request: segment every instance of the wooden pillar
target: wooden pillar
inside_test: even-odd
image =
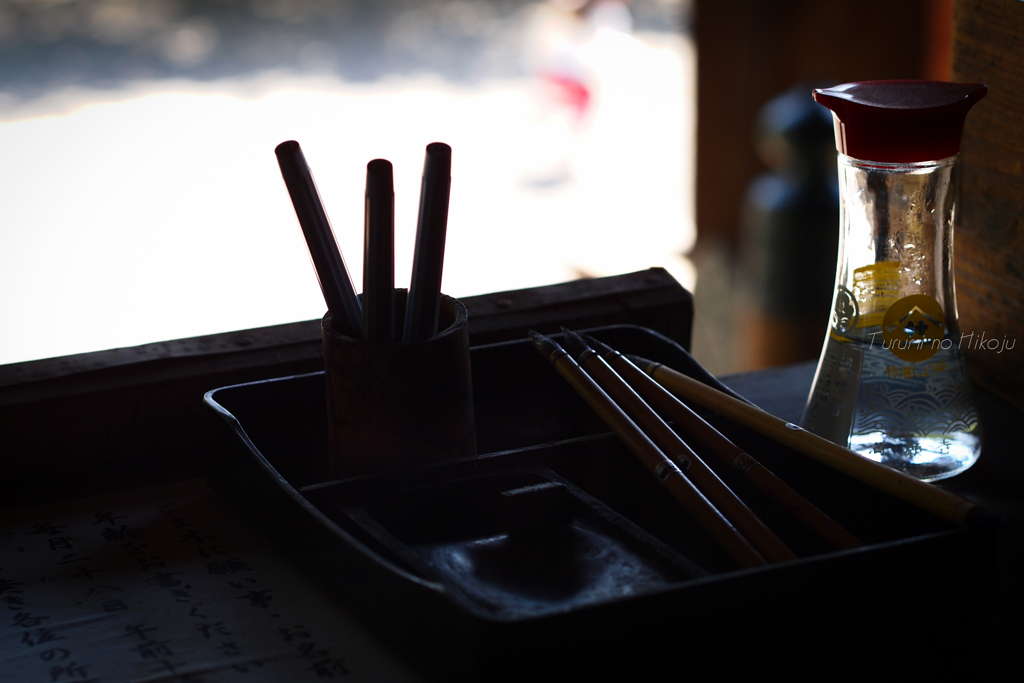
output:
[[[986,83],[990,91],[967,116],[961,150],[964,170],[959,220],[954,238],[956,287],[961,330],[968,336],[960,348],[967,348],[968,366],[974,380],[1024,409],[1024,216],[1024,2],[1012,0],[957,0],[954,8],[952,77],[957,81]]]
[[[800,82],[825,81],[834,84],[846,81],[922,77],[941,73],[942,65],[933,70],[928,60],[943,59],[941,40],[932,50],[929,31],[941,17],[948,17],[948,0],[728,0],[696,0],[695,31],[698,52],[697,207],[698,241],[719,239],[735,246],[739,233],[739,210],[748,182],[765,169],[757,161],[751,135],[758,110],[769,99]]]

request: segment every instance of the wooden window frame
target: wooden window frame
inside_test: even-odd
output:
[[[217,446],[220,430],[213,415],[202,405],[202,394],[215,387],[323,370],[319,319],[0,366],[0,458],[4,475],[0,484],[0,507],[9,508],[202,476],[206,455]],[[477,345],[524,338],[528,329],[554,333],[562,324],[577,329],[616,324],[636,324],[653,329],[689,348],[693,310],[692,296],[662,268],[647,271],[464,298],[469,317],[471,343]]]

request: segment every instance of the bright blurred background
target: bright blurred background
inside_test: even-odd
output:
[[[272,151],[288,138],[301,142],[358,289],[361,282],[363,192],[366,162],[383,156],[396,166],[396,284],[408,283],[424,147],[436,139],[454,148],[444,291],[458,297],[663,266],[691,290],[696,276],[687,255],[695,243],[694,200],[695,54],[687,30],[687,0],[582,1],[313,0],[0,0],[0,364],[318,318],[326,309]]]

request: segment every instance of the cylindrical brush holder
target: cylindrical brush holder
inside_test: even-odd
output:
[[[374,342],[351,338],[334,330],[329,312],[322,320],[329,433],[328,477],[335,479],[409,468],[447,460],[476,456],[475,432],[470,357],[466,307],[456,299],[441,294],[438,334],[422,342]],[[398,288],[395,292],[396,330],[402,329],[407,291]]]

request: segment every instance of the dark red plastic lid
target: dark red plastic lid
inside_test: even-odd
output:
[[[837,148],[840,153],[862,160],[886,162],[920,162],[947,158],[959,152],[963,123],[968,110],[987,93],[987,86],[979,83],[952,83],[935,81],[896,80],[855,82],[813,91],[814,99],[833,111]]]

